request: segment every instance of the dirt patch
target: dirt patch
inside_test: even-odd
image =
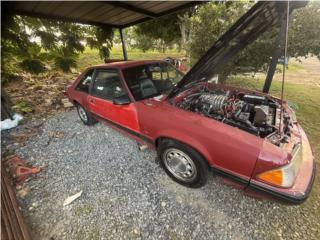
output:
[[[26,119],[35,117],[39,118],[53,115],[58,112],[63,111],[67,111],[70,109],[64,107],[62,101],[65,97],[63,93],[67,86],[71,81],[75,79],[78,73],[74,74],[64,74],[57,72],[54,72],[45,74],[37,76],[29,74],[24,74],[18,78],[11,80],[3,85],[4,88],[7,92],[13,103],[13,111],[23,114]]]

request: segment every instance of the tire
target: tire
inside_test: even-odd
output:
[[[182,185],[193,188],[198,188],[206,184],[208,176],[209,171],[207,161],[196,151],[190,147],[186,145],[176,141],[168,139],[163,139],[159,144],[157,150],[161,165],[170,178]]]
[[[93,117],[91,113],[86,110],[79,104],[77,104],[77,110],[79,117],[84,124],[89,126],[93,125],[97,122]]]

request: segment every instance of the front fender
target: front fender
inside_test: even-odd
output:
[[[187,145],[195,150],[202,156],[203,156],[210,166],[214,166],[214,157],[210,155],[210,154],[207,148],[198,141],[191,136],[187,134],[181,132],[174,129],[166,129],[158,132],[156,137],[155,142],[159,139],[162,138],[166,138],[178,141],[182,143]]]

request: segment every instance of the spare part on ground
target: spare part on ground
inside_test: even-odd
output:
[[[83,191],[81,191],[73,195],[68,197],[69,198],[66,198],[63,204],[63,206],[66,206],[70,204],[81,196]]]
[[[19,185],[21,184],[32,175],[40,172],[42,168],[38,167],[33,167],[27,166],[26,162],[20,157],[17,155],[12,155],[7,157],[3,163],[4,165],[8,167],[12,176],[14,177],[15,181],[16,184]]]
[[[165,61],[124,61],[87,68],[72,84],[67,87],[66,94],[69,99],[77,108],[80,119],[88,126],[100,121],[112,126],[127,134],[143,144],[156,147],[160,162],[166,172],[174,181],[189,187],[201,187],[207,182],[209,166],[222,176],[231,178],[236,186],[248,192],[266,196],[272,196],[289,203],[300,203],[307,199],[311,190],[315,173],[315,163],[309,142],[293,111],[284,100],[260,92],[216,84],[211,81],[236,54],[268,29],[279,24],[287,10],[287,2],[258,2],[226,32],[186,75],[176,69]],[[292,2],[289,9],[290,13],[295,8],[302,6],[306,3]]]
[[[12,129],[13,128],[17,126],[18,126],[19,121],[20,121],[24,118],[19,114],[15,114],[10,118],[8,118],[2,121],[1,122],[1,131],[4,130]]]

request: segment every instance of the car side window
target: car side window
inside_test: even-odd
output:
[[[96,97],[108,100],[113,100],[114,98],[126,95],[126,91],[123,88],[118,71],[114,70],[97,70],[96,75],[93,86],[92,91],[92,95],[96,96]]]
[[[89,93],[89,89],[92,79],[94,71],[94,69],[92,69],[90,70],[84,74],[78,84],[75,89],[79,91],[86,92],[84,93]]]

